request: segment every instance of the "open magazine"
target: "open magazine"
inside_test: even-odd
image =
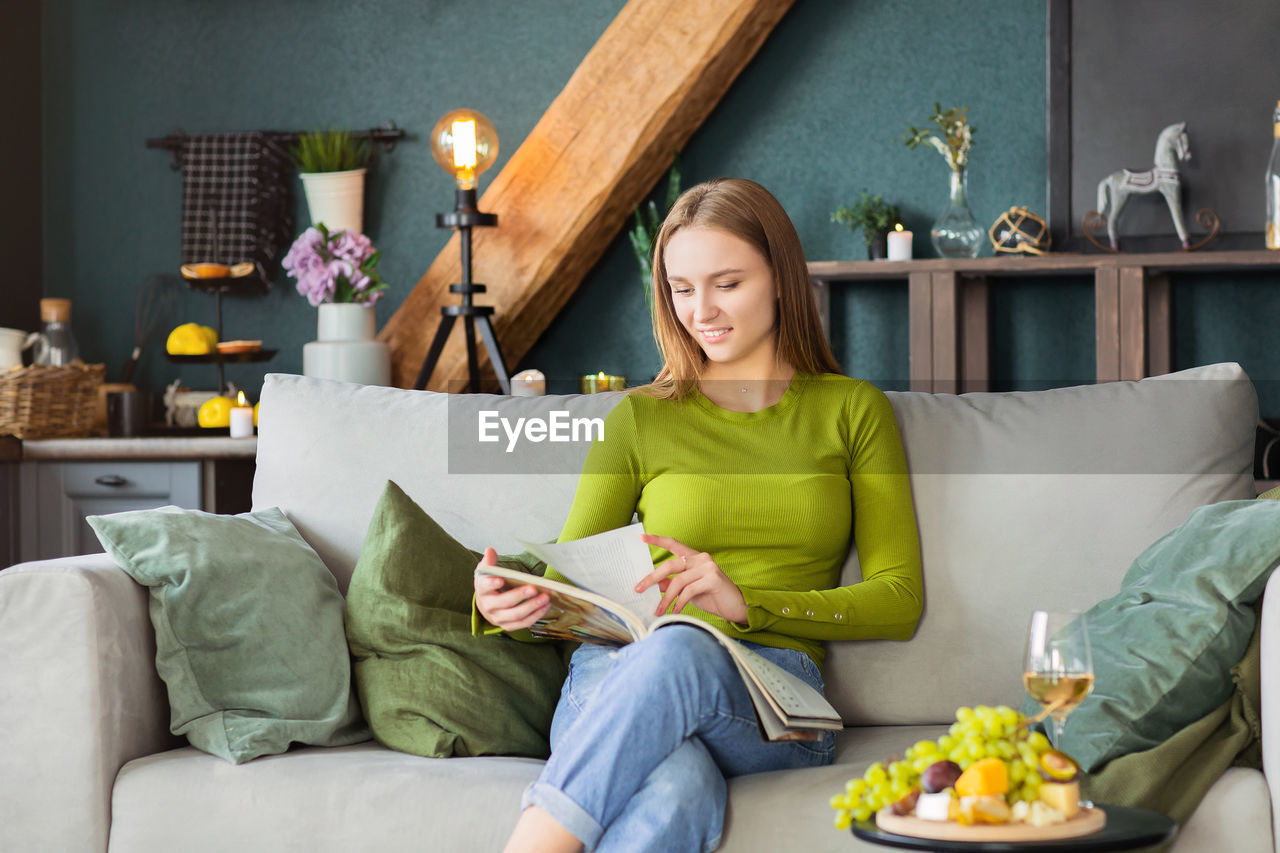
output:
[[[550,594],[549,610],[531,629],[534,636],[617,646],[644,639],[653,631],[670,624],[692,625],[706,631],[726,648],[734,660],[753,701],[763,736],[770,741],[817,739],[821,730],[839,730],[844,726],[839,715],[819,691],[702,620],[679,614],[653,615],[662,596],[656,584],[637,594],[633,586],[654,568],[648,548],[640,537],[644,527],[638,523],[574,541],[554,544],[520,543],[536,556],[573,581],[576,586],[497,566],[480,566],[476,573],[503,578],[511,587],[531,585]]]

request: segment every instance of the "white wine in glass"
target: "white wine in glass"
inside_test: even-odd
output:
[[[1038,610],[1033,613],[1028,631],[1024,664],[1023,683],[1027,692],[1052,719],[1052,740],[1055,748],[1060,748],[1066,718],[1092,691],[1094,680],[1092,660],[1085,615],[1079,612]]]

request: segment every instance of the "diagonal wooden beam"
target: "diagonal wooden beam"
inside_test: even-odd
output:
[[[568,83],[481,198],[480,210],[499,214],[499,227],[474,229],[473,279],[489,287],[474,302],[496,306],[493,322],[506,362],[513,367],[538,339],[618,233],[632,211],[669,167],[673,151],[684,147],[795,0],[629,0],[585,58]],[[440,307],[460,300],[447,287],[462,278],[456,233],[378,336],[392,347],[392,384],[409,388],[414,382],[440,318]],[[456,390],[468,374],[462,333],[455,328],[428,386],[435,390]]]

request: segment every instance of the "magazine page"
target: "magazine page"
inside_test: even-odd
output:
[[[648,547],[639,537],[644,531],[641,523],[631,525],[572,541],[560,543],[532,543],[520,541],[525,548],[569,579],[579,587],[605,597],[625,609],[646,627],[656,618],[654,614],[661,599],[661,593],[656,584],[637,594],[633,587],[654,568]]]
[[[689,616],[674,614],[661,617],[650,630],[669,624],[691,624],[706,630],[718,639],[731,654],[752,683],[748,687],[756,686],[768,699],[769,704],[788,726],[837,730],[843,728],[843,723],[838,713],[822,694],[807,683],[729,637],[711,625]]]
[[[602,596],[553,580],[499,566],[481,566],[476,569],[476,575],[496,576],[505,580],[509,588],[530,585],[548,593],[551,603],[546,614],[530,628],[533,635],[539,637],[618,646],[627,644],[647,633],[645,628],[635,617]]]

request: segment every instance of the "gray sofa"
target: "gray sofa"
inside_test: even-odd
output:
[[[835,766],[733,779],[724,851],[872,849],[833,828],[828,798],[868,764],[942,732],[960,704],[1020,702],[1020,656],[1027,619],[1035,607],[1085,607],[1114,593],[1133,557],[1203,503],[1251,497],[1256,394],[1237,365],[1215,365],[1157,379],[1027,393],[963,395],[891,394],[906,446],[923,547],[927,607],[912,641],[829,644],[827,692],[846,720]],[[101,554],[19,565],[0,573],[0,851],[163,851],[496,851],[516,820],[520,791],[538,773],[539,761],[510,758],[427,759],[388,750],[372,742],[334,749],[302,748],[236,766],[188,747],[169,735],[166,692],[156,673],[146,592]],[[513,417],[555,406],[586,415],[604,414],[615,397],[514,398],[440,395],[271,375],[263,390],[254,505],[282,507],[346,589],[370,515],[387,478],[393,478],[447,529],[469,547],[519,551],[515,538],[553,538],[568,508],[583,450],[578,445],[529,445],[513,456],[475,442],[475,423],[481,409]],[[1277,791],[1260,772],[1233,768],[1211,791],[1175,842],[1176,851],[1275,851],[1272,815]],[[1263,616],[1264,726],[1279,725],[1280,595],[1271,595]],[[1263,742],[1268,772],[1280,766],[1280,746]],[[857,578],[857,555],[850,555],[845,578]]]

